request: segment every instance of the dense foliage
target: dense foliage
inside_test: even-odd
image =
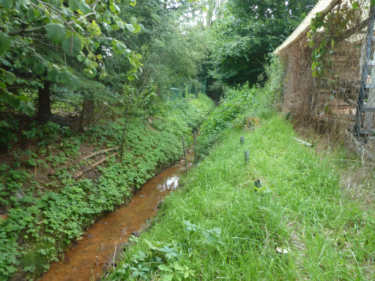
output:
[[[282,94],[282,90],[283,68],[278,59],[274,57],[269,65],[265,66],[265,73],[269,78],[264,87],[255,86],[251,88],[248,84],[235,88],[226,87],[224,90],[224,96],[220,103],[201,126],[201,133],[198,139],[198,145],[197,150],[201,157],[207,154],[208,148],[219,139],[225,129],[233,127],[253,126],[259,117],[264,117],[274,112]]]
[[[103,212],[110,211],[130,197],[133,190],[139,187],[160,168],[177,160],[182,155],[180,138],[184,135],[189,142],[192,129],[196,130],[212,107],[212,103],[203,92],[207,92],[218,101],[223,96],[220,105],[204,123],[198,138],[197,150],[201,156],[207,154],[207,150],[222,134],[223,129],[230,127],[253,127],[258,121],[258,117],[267,115],[273,110],[280,93],[282,69],[274,60],[266,71],[264,65],[270,58],[269,54],[293,29],[315,1],[311,0],[288,1],[232,0],[44,0],[0,0],[0,257],[0,280],[8,280],[17,273],[17,278],[35,278],[47,269],[51,261],[56,261],[64,248],[81,234]],[[85,168],[94,165],[94,159],[84,158],[88,154],[109,148],[102,163],[86,173]],[[210,228],[201,230],[208,241],[215,241],[219,233],[217,228]],[[193,276],[192,272],[176,263],[173,268],[181,276]],[[261,73],[271,78],[263,89],[256,84]],[[164,258],[169,257],[159,245],[149,245]],[[78,175],[77,171],[85,172],[84,176]],[[170,247],[171,253],[177,249]],[[153,262],[153,256],[147,260]]]
[[[84,131],[97,120],[114,116],[147,115],[160,100],[173,94],[181,94],[185,92],[185,85],[197,84],[196,79],[200,61],[204,53],[204,48],[198,44],[199,36],[191,35],[190,29],[182,29],[178,23],[188,4],[182,2],[176,7],[167,5],[163,0],[145,1],[122,0],[94,1],[75,0],[67,1],[0,1],[0,91],[0,132],[3,136],[0,141],[0,150],[12,149],[12,145],[28,143],[21,132],[36,126],[31,121],[36,120],[42,123],[52,120],[61,124],[73,126]],[[129,104],[136,105],[135,111],[129,108]],[[195,93],[199,91],[201,87],[197,85]],[[174,93],[171,88],[178,89]]]
[[[209,81],[209,95],[216,97],[222,95],[221,88],[222,84],[236,85],[248,82],[253,85],[258,82],[264,82],[266,78],[264,67],[269,59],[269,54],[277,48],[291,33],[314,5],[317,1],[313,0],[279,1],[239,0],[227,1],[224,12],[213,25],[212,30],[212,42],[210,50],[211,55],[208,64],[207,78]]]
[[[66,135],[58,142],[42,144],[38,150],[15,150],[13,162],[0,165],[0,204],[8,209],[8,217],[5,221],[0,218],[0,280],[6,280],[20,269],[29,277],[36,277],[49,268],[49,263],[56,260],[68,244],[82,235],[84,229],[93,223],[99,214],[112,210],[129,199],[134,189],[138,188],[159,169],[179,159],[182,154],[182,136],[191,143],[191,130],[199,124],[211,109],[212,103],[206,96],[201,95],[197,98],[192,97],[169,102],[159,107],[158,112],[147,121],[132,118],[127,127],[126,150],[122,158],[110,154],[106,163],[100,167],[97,174],[88,178],[76,178],[76,171],[87,165],[87,160],[83,159],[79,152],[92,143],[115,147],[121,144],[122,118],[111,124],[99,124],[84,135]],[[41,178],[44,168],[53,167],[48,176]],[[56,128],[49,127],[50,133],[61,134]]]
[[[260,120],[249,130],[248,126],[239,126],[233,121],[242,114],[232,93],[219,107],[220,115],[216,111],[203,123],[202,128],[211,127],[214,119],[217,124],[229,123],[220,141],[213,148],[208,156],[184,178],[182,188],[166,198],[161,212],[152,228],[139,238],[134,238],[123,253],[123,260],[103,279],[108,281],[137,280],[284,280],[373,280],[372,266],[375,247],[373,229],[375,225],[375,211],[371,203],[348,198],[346,191],[340,185],[339,175],[341,167],[347,166],[345,173],[357,165],[347,161],[344,153],[330,152],[324,155],[311,148],[296,142],[292,125],[281,116],[259,114],[258,104],[265,104],[261,96],[255,96],[252,90],[240,89],[237,94],[251,101],[248,111]],[[250,153],[249,163],[244,162],[244,153],[247,149]],[[372,187],[369,183],[367,195],[373,194]],[[242,136],[245,144],[239,143]],[[356,186],[355,197],[360,187]],[[261,186],[254,184],[259,181]]]
[[[106,68],[105,59],[114,57],[123,62],[125,57],[129,63],[137,68],[139,64],[137,57],[126,45],[124,41],[116,38],[118,33],[135,32],[140,31],[141,27],[127,15],[121,13],[121,7],[128,5],[135,6],[135,1],[120,0],[114,1],[94,1],[73,0],[69,1],[1,1],[0,20],[1,64],[2,84],[1,107],[10,106],[21,111],[26,106],[32,92],[38,92],[39,98],[38,118],[44,121],[48,120],[50,113],[50,94],[64,91],[73,91],[84,92],[85,88],[96,87],[95,83],[91,85],[90,81],[103,82],[108,74]]]
[[[188,89],[192,92],[206,91],[217,100],[221,96],[225,85],[236,85],[248,82],[252,85],[265,79],[264,65],[269,58],[268,54],[274,50],[295,27],[314,4],[316,0],[290,1],[269,1],[249,0],[245,1],[191,0],[178,1],[154,0],[109,0],[103,1],[85,0],[55,1],[24,0],[10,1],[0,1],[0,118],[0,132],[3,136],[0,142],[0,149],[6,150],[17,144],[28,143],[21,132],[35,126],[29,122],[35,119],[42,123],[52,121],[71,125],[74,119],[76,129],[86,130],[97,119],[116,116],[147,115],[157,101],[171,95],[181,95]],[[137,112],[131,112],[130,105],[136,104]]]

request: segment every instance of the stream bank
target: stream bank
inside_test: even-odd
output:
[[[176,162],[183,154],[182,138],[184,137],[186,147],[192,143],[192,128],[197,127],[214,105],[205,95],[170,101],[162,104],[156,113],[146,120],[138,118],[134,120],[119,120],[99,124],[83,135],[70,134],[65,138],[58,138],[55,143],[41,144],[33,149],[32,155],[37,159],[34,166],[29,166],[30,160],[19,162],[13,161],[1,166],[0,183],[5,182],[5,188],[16,187],[17,189],[0,193],[0,203],[7,202],[5,218],[0,220],[0,280],[35,280],[48,270],[50,264],[62,258],[64,252],[71,244],[82,236],[85,230],[104,214],[111,212],[117,207],[129,201],[135,191],[164,167]],[[123,125],[127,121],[126,148],[122,158],[118,155],[100,155],[100,158],[106,157],[106,161],[78,178],[74,177],[80,170],[93,165],[84,160],[89,155],[121,144]],[[89,151],[83,150],[84,145],[94,147]],[[22,151],[16,151],[21,155]]]
[[[341,151],[327,151],[323,154],[296,141],[292,125],[283,118],[275,115],[261,120],[252,130],[231,128],[225,130],[219,142],[212,147],[208,156],[184,178],[184,186],[166,198],[162,209],[151,228],[140,236],[135,244],[128,247],[122,259],[113,270],[104,277],[106,281],[168,280],[172,281],[185,280],[358,280],[368,281],[374,280],[375,226],[375,206],[348,196],[347,190],[340,186],[340,174],[343,168],[343,162],[336,159],[344,157]],[[250,152],[247,164],[244,157],[246,151]]]
[[[107,268],[115,265],[116,261],[127,244],[129,238],[133,235],[138,236],[140,232],[147,228],[150,221],[156,214],[163,198],[178,187],[180,174],[185,171],[185,160],[181,160],[179,163],[165,170],[147,182],[133,197],[130,203],[120,207],[113,212],[105,216],[88,229],[86,233],[66,252],[62,261],[52,264],[50,269],[39,281],[77,281],[98,280]],[[191,166],[192,155],[188,153],[187,158],[190,160],[188,166]]]

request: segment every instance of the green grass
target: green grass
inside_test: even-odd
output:
[[[334,163],[335,154],[322,157],[313,150],[295,142],[292,126],[278,116],[263,121],[261,126],[253,131],[230,129],[225,132],[221,142],[213,147],[208,157],[185,176],[183,187],[167,198],[152,228],[137,239],[125,251],[122,263],[103,279],[112,281],[129,280],[312,280],[374,280],[375,272],[375,218],[373,209],[364,209],[359,202],[349,200],[339,186],[339,169]],[[244,164],[244,150],[250,150],[250,163]],[[253,182],[259,178],[264,186],[257,190]],[[245,145],[240,145],[240,136],[245,136]],[[279,253],[285,249],[289,253]]]

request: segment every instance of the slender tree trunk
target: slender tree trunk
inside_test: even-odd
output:
[[[86,94],[84,97],[83,105],[82,109],[81,118],[81,130],[85,130],[85,128],[89,126],[93,121],[94,120],[94,116],[95,104],[93,96],[90,94]]]
[[[39,89],[38,96],[38,107],[37,120],[42,123],[48,122],[52,114],[51,113],[51,105],[50,94],[51,96],[50,89],[50,82],[46,81],[44,83],[44,87]]]

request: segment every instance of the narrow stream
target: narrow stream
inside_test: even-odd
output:
[[[148,181],[134,196],[129,204],[121,207],[101,219],[88,229],[84,236],[73,245],[65,254],[65,258],[60,262],[52,264],[50,269],[47,273],[43,275],[40,281],[94,281],[99,279],[102,275],[107,267],[111,265],[114,260],[115,255],[120,252],[123,246],[128,240],[130,236],[139,232],[146,228],[148,220],[156,215],[159,203],[166,195],[177,188],[179,183],[179,175],[185,170],[184,159],[176,165],[163,171],[162,173]]]

